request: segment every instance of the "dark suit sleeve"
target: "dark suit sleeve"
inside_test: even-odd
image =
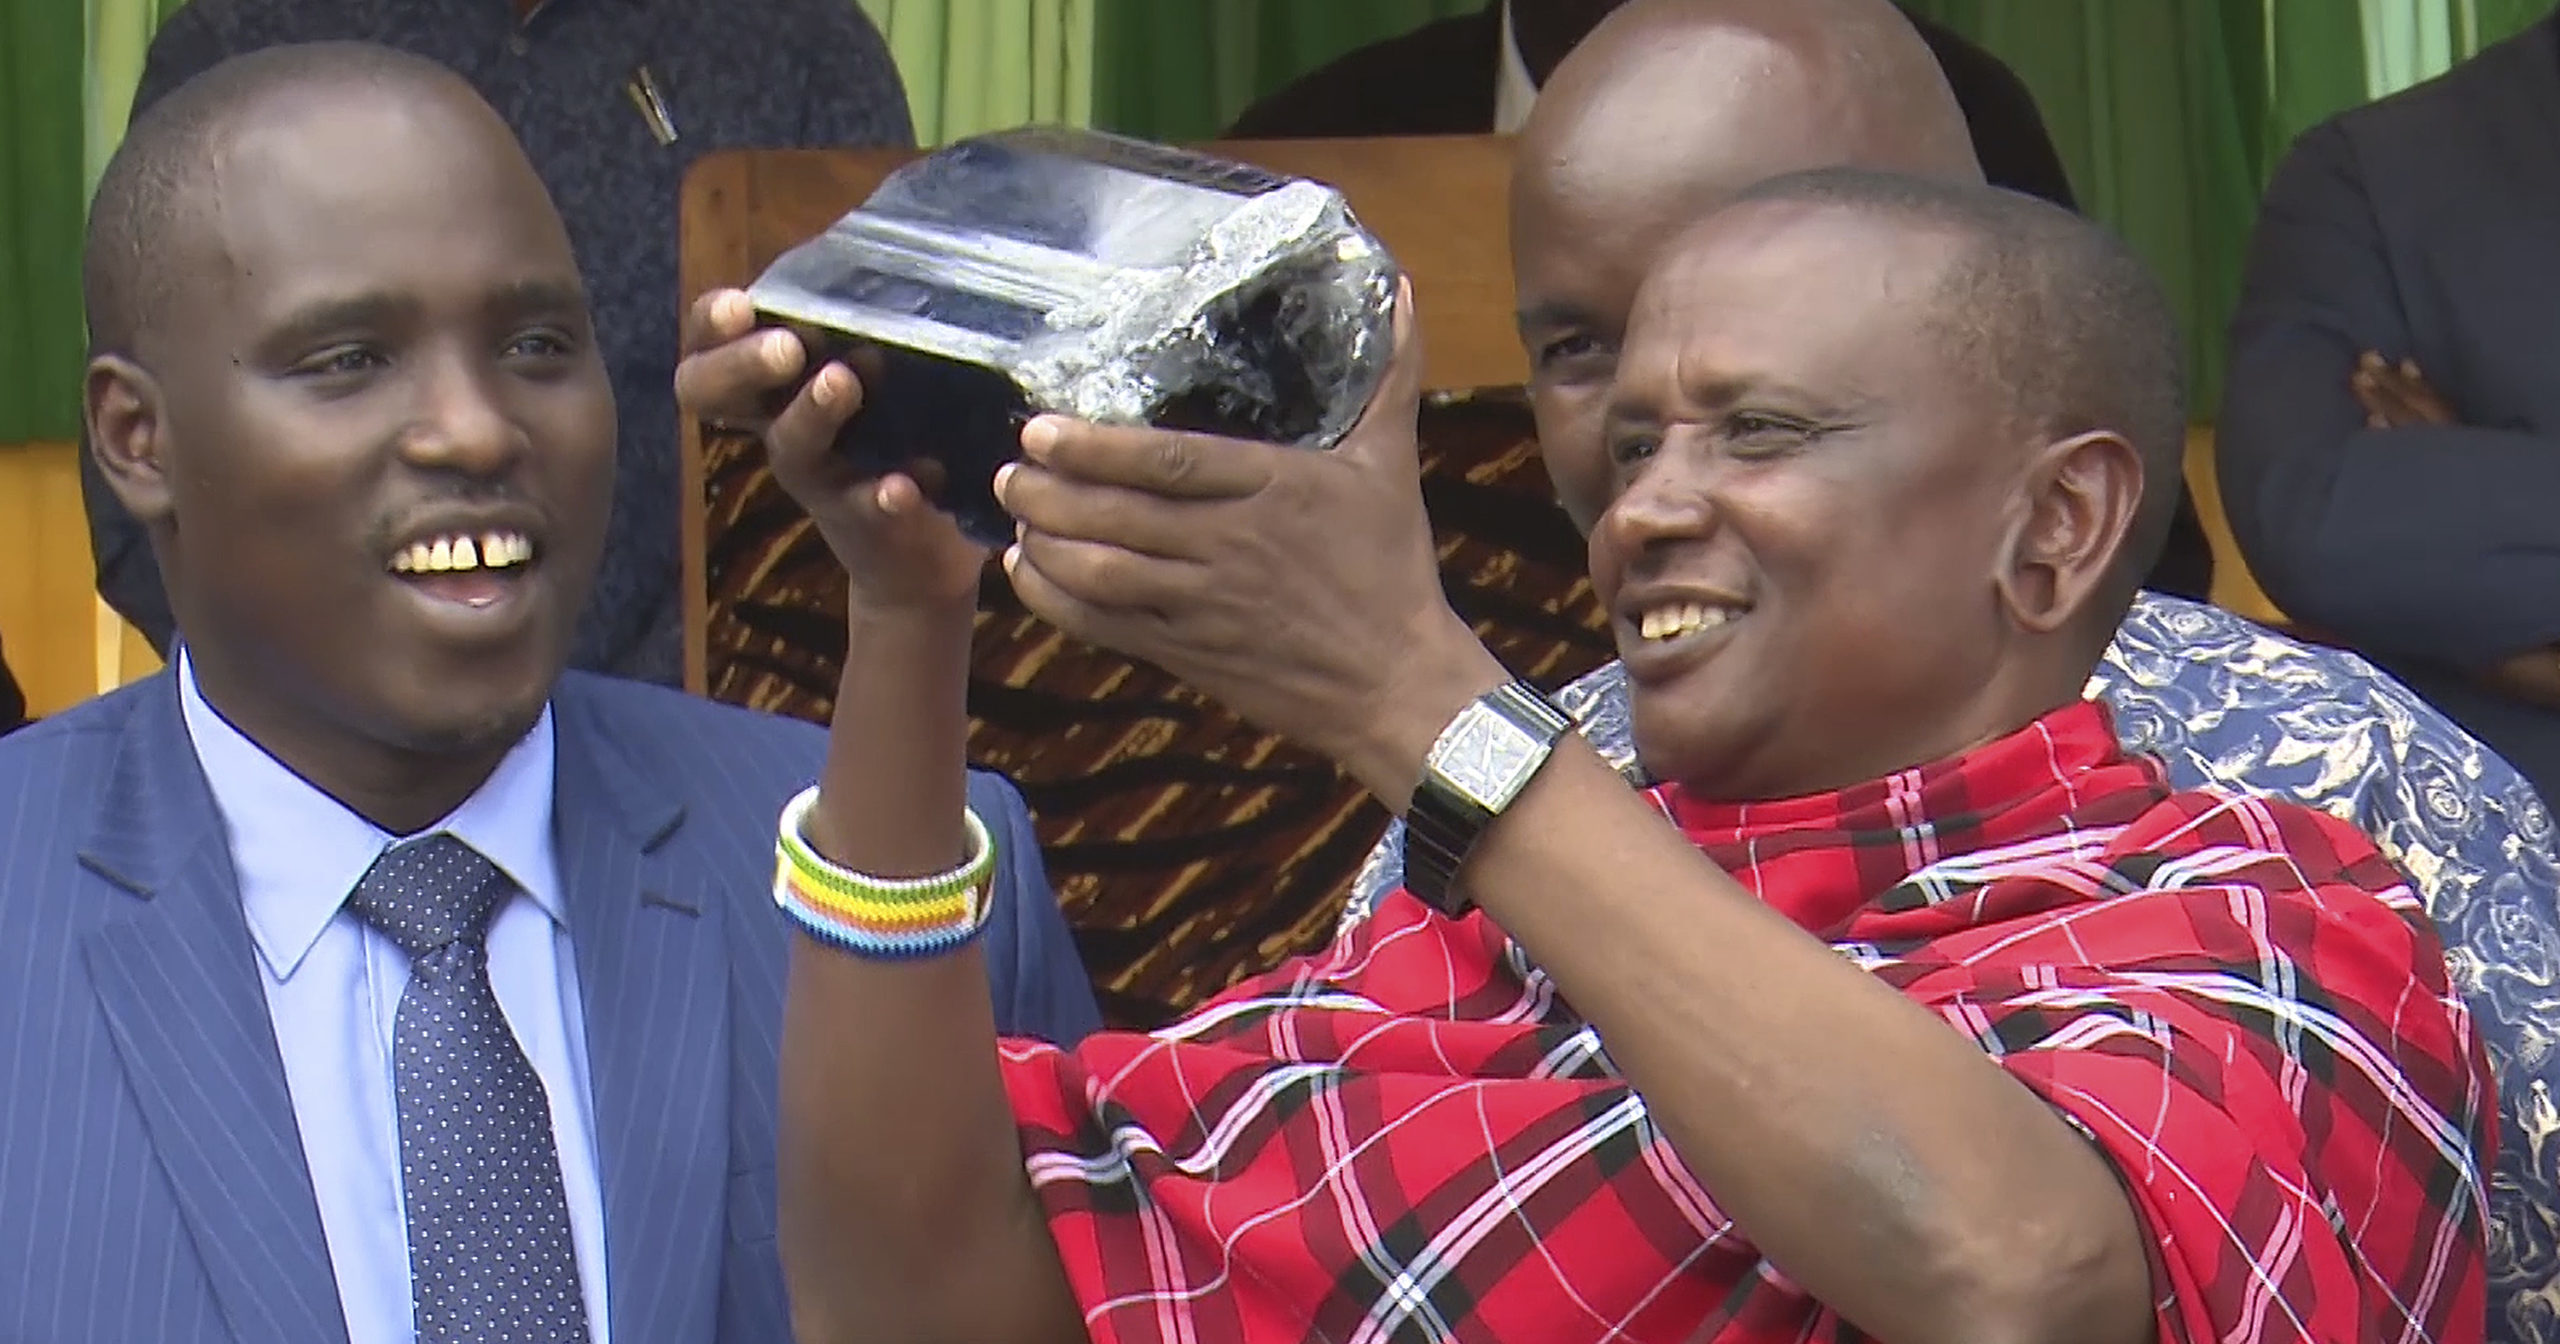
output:
[[[913,147],[916,139],[904,84],[884,37],[860,4],[823,0],[814,10],[810,32],[791,38],[802,45],[805,76],[800,147]]]
[[[996,909],[987,930],[986,955],[1000,1032],[1071,1046],[1101,1026],[1100,1013],[1089,977],[1049,883],[1028,809],[1018,792],[1000,776],[973,770],[970,777],[971,804],[987,827],[997,849]]]
[[[2348,384],[2353,362],[2368,348],[2395,359],[2415,354],[2377,222],[2350,138],[2333,122],[2303,136],[2274,175],[2253,236],[2232,341],[2225,403],[2217,432],[2218,467],[2236,538],[2267,593],[2292,616],[2380,654],[2477,669],[2524,649],[2560,642],[2560,445],[2532,433],[2456,426],[2370,430]]]
[[[114,495],[90,453],[84,425],[80,458],[83,501],[89,524],[98,594],[113,610],[137,628],[160,655],[167,657],[175,622],[145,530]],[[130,111],[133,118],[188,80],[233,54],[191,9],[181,7],[155,33]]]

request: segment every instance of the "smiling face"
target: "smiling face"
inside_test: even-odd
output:
[[[92,436],[127,502],[153,527],[183,635],[209,699],[271,751],[330,788],[328,776],[397,773],[385,760],[501,752],[532,725],[564,664],[570,629],[598,564],[613,472],[614,409],[565,233],[542,187],[501,123],[462,88],[412,80],[338,80],[269,93],[236,114],[195,184],[175,283],[131,361],[99,360],[90,377]]]
[[[1511,243],[1519,334],[1530,363],[1529,395],[1541,451],[1563,507],[1579,529],[1589,534],[1609,496],[1610,471],[1601,440],[1609,389],[1638,287],[1666,246],[1709,209],[1762,181],[1808,169],[1847,164],[1976,183],[1981,178],[1962,115],[1928,47],[1893,7],[1878,0],[1632,0],[1591,31],[1543,89],[1516,148],[1511,197]]]
[[[1634,735],[1651,772],[1718,799],[1770,799],[1836,788],[1952,754],[2007,732],[2041,710],[2013,644],[2023,636],[2004,609],[2001,575],[2024,509],[2019,488],[2026,457],[1981,379],[1962,367],[1932,319],[1938,285],[1961,246],[1952,235],[1784,200],[1733,206],[1682,238],[1639,291],[1607,418],[1608,506],[1591,538],[1591,571],[1632,684]]]

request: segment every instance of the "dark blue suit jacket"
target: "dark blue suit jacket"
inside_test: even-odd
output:
[[[332,1272],[221,822],[183,727],[175,683],[166,673],[0,740],[0,1236],[0,1344],[325,1344],[345,1338]],[[776,1065],[789,934],[770,901],[773,830],[782,803],[818,773],[821,732],[649,687],[571,675],[555,694],[557,847],[584,1005],[611,1269],[611,1331],[616,1344],[761,1344],[790,1337],[775,1246]],[[999,1019],[1008,1030],[1071,1040],[1097,1025],[1095,1001],[1048,890],[1020,796],[996,777],[977,775],[971,798],[1011,857],[987,947]]]
[[[2231,528],[2255,576],[2287,614],[2371,656],[2531,778],[2549,807],[2560,811],[2560,710],[2488,689],[2475,673],[2511,656],[2560,644],[2560,284],[2552,253],[2560,222],[2560,16],[2555,14],[2428,82],[2342,114],[2301,135],[2274,172],[2253,231],[2214,446]],[[2357,359],[2365,351],[2415,361],[2459,422],[2373,429],[2349,384]]]

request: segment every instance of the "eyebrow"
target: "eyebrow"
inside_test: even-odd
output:
[[[292,312],[268,331],[260,345],[274,350],[312,343],[334,332],[358,329],[379,329],[414,322],[423,306],[414,297],[390,291],[377,291],[318,300]],[[583,315],[589,312],[586,292],[579,282],[549,277],[509,282],[492,291],[485,304],[487,310],[511,320],[534,314],[573,312]]]
[[[1515,311],[1515,324],[1520,331],[1574,327],[1585,327],[1596,325],[1587,312],[1566,304],[1554,302],[1542,302],[1521,307]]]
[[[416,315],[419,306],[415,300],[389,292],[373,292],[319,300],[296,309],[268,330],[260,345],[272,349],[308,343],[338,330],[395,325]]]
[[[1683,380],[1672,390],[1675,401],[1705,411],[1723,410],[1755,397],[1770,396],[1799,405],[1806,414],[1828,420],[1856,415],[1867,396],[1854,391],[1846,395],[1821,395],[1810,389],[1778,379],[1742,373],[1702,380]],[[1688,418],[1668,413],[1650,397],[1633,407],[1620,397],[1612,396],[1604,421],[1610,428],[1658,426]]]
[[[493,295],[489,306],[493,311],[510,315],[572,310],[585,314],[589,307],[589,299],[583,285],[574,280],[540,278],[512,282],[503,286]]]

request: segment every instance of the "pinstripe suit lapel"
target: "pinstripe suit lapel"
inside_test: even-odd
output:
[[[223,1315],[241,1344],[267,1340],[345,1341],[345,1326],[323,1232],[219,817],[185,734],[173,680],[164,674],[127,722],[92,834],[80,852],[83,866],[113,886],[125,908],[90,932],[83,950],[120,1059]]]
[[[704,877],[667,846],[685,818],[677,780],[644,753],[652,725],[611,722],[600,699],[580,693],[582,679],[572,676],[554,696],[558,727],[557,842],[584,1009],[607,1231],[611,1328],[616,1344],[693,1344],[713,1338],[719,1301],[729,1164],[730,990],[721,921],[705,903]]]

